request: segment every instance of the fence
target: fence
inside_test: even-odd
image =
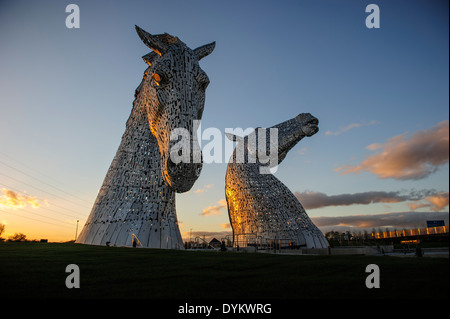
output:
[[[234,247],[254,247],[257,249],[278,249],[295,248],[299,248],[299,244],[289,239],[279,239],[265,238],[261,236],[258,236],[254,234],[240,234],[236,235],[233,244]]]

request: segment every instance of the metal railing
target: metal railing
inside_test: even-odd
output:
[[[254,247],[258,250],[268,250],[275,249],[273,250],[286,249],[290,249],[301,248],[301,244],[297,243],[291,239],[281,238],[267,238],[253,234],[240,234],[235,236],[233,243],[233,247],[235,248]]]

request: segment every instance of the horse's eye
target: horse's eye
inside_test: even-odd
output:
[[[162,78],[159,74],[155,73],[152,76],[152,77],[154,80],[157,86],[159,86],[162,80]]]

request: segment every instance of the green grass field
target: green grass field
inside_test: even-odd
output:
[[[405,258],[381,256],[308,256],[277,255],[260,253],[246,253],[186,251],[175,251],[155,249],[138,249],[50,243],[1,243],[0,248],[0,298],[119,298],[186,299],[252,299],[256,300],[279,299],[330,299],[365,298],[449,298],[449,258]],[[80,289],[68,289],[65,285],[66,274],[65,269],[68,264],[77,264],[80,269]],[[368,289],[364,282],[368,275],[365,271],[367,264],[377,264],[380,269],[380,289]]]

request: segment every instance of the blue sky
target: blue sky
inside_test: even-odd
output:
[[[403,212],[424,213],[448,212],[448,180],[449,30],[447,1],[233,1],[170,1],[0,1],[0,164],[0,198],[9,199],[6,189],[36,199],[40,206],[35,208],[27,204],[20,208],[4,205],[0,207],[0,222],[6,224],[6,233],[23,232],[34,238],[69,239],[74,235],[76,219],[83,225],[119,144],[132,104],[135,89],[140,82],[146,66],[140,57],[149,52],[134,30],[135,23],[153,35],[166,32],[178,37],[192,49],[215,40],[217,44],[214,53],[202,60],[201,65],[210,79],[201,128],[269,127],[304,112],[313,113],[320,121],[320,133],[303,140],[291,150],[275,175],[294,192],[332,196],[378,192],[399,192],[410,195],[413,189],[422,194],[395,202],[383,201],[366,204],[327,205],[307,210],[311,218],[362,214],[371,215]],[[198,235],[231,231],[223,225],[229,222],[223,203],[226,164],[208,164],[203,167],[202,175],[189,193],[177,195],[177,210],[184,237],[191,230]],[[418,174],[415,178],[389,175],[381,177],[380,172],[394,162],[401,164],[403,156],[411,150],[409,168]],[[74,2],[80,7],[80,29],[67,29],[65,6]],[[375,2],[380,8],[380,29],[367,29],[365,6]],[[387,154],[377,171],[364,160],[383,152]],[[346,165],[360,168],[357,172],[344,174]],[[433,206],[431,196],[440,195],[440,204]],[[429,172],[419,176],[420,165],[425,165]],[[429,152],[416,151],[424,145],[429,146]],[[436,136],[445,142],[435,145]]]

